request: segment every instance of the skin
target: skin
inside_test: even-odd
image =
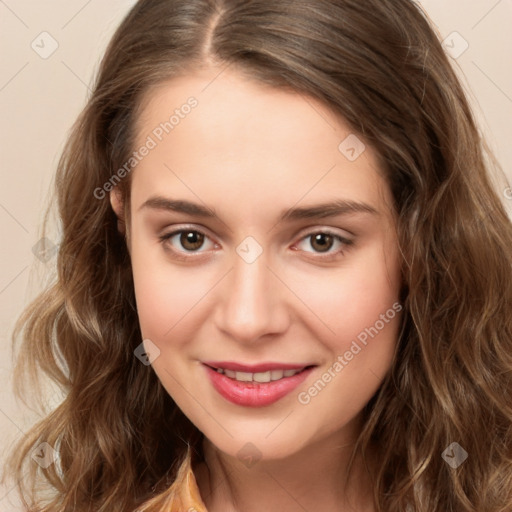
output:
[[[350,347],[353,340],[397,302],[400,286],[399,256],[391,194],[370,146],[352,163],[337,147],[352,131],[346,123],[314,99],[256,83],[231,70],[208,68],[160,85],[146,97],[137,126],[137,147],[142,146],[150,132],[193,95],[199,103],[132,171],[130,218],[125,229],[132,262],[138,312],[143,337],[152,341],[161,352],[152,364],[161,382],[185,414],[205,435],[206,463],[195,468],[199,489],[209,512],[242,511],[371,510],[372,485],[357,458],[353,470],[355,476],[346,491],[343,487],[351,448],[362,427],[361,410],[378,389],[391,365],[398,336],[399,313],[306,405],[299,403],[298,392],[307,391]],[[248,364],[270,361],[319,365],[300,387],[274,404],[260,408],[241,407],[226,400],[213,388],[200,361],[235,361]],[[367,203],[376,213],[358,212],[322,218],[278,221],[280,214],[293,207],[306,207],[338,199]],[[212,219],[142,205],[153,196],[193,201],[216,212]],[[198,250],[178,235],[163,242],[159,237],[179,229],[196,229],[207,235]],[[253,262],[248,264],[235,250],[248,235],[254,238],[264,252]],[[248,441],[257,447],[260,459],[249,468],[236,455]],[[327,230],[352,242],[349,246],[329,237],[322,239],[330,260],[321,259],[325,253],[311,235]],[[115,213],[123,220],[123,200],[114,189],[110,197]],[[185,261],[175,254],[188,255]]]

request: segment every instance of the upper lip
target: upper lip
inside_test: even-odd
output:
[[[301,370],[309,366],[315,366],[311,364],[294,364],[275,362],[268,362],[252,365],[243,364],[230,361],[203,361],[204,364],[213,368],[217,369],[219,368],[234,371],[252,373],[259,373],[274,370]]]

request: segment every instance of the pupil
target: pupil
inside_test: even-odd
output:
[[[330,234],[320,233],[313,236],[313,240],[311,244],[313,248],[317,249],[321,252],[325,252],[329,250],[332,246],[333,237]],[[315,247],[315,243],[319,245],[319,247]]]
[[[180,238],[180,242],[184,248],[191,250],[199,249],[203,243],[203,235],[197,232],[192,231],[190,232],[183,232]]]

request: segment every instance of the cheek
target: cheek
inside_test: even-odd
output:
[[[131,259],[138,316],[143,337],[161,341],[186,324],[187,314],[206,296],[213,285],[211,273],[204,269],[200,270],[189,267],[171,264],[167,259],[163,248],[153,246],[155,242],[148,244],[134,236],[131,254]]]
[[[382,244],[377,244],[372,248],[359,252],[349,264],[335,273],[316,274],[308,276],[305,272],[302,277],[304,285],[304,301],[312,311],[314,311],[325,326],[323,338],[335,349],[341,350],[359,335],[379,321],[378,327],[381,327],[380,317],[391,309],[386,318],[386,326],[390,325],[395,315],[392,305],[398,302],[400,285],[400,272],[394,252],[394,247],[390,247],[388,251],[383,251]]]
[[[338,307],[331,305],[331,313],[327,320],[336,333],[322,337],[322,344],[330,351],[320,372],[316,378],[298,391],[297,400],[301,407],[305,425],[309,425],[316,435],[328,435],[343,427],[357,415],[377,391],[391,367],[399,333],[402,307],[396,296],[396,291],[383,282],[378,290],[374,289],[377,283],[368,279],[368,284],[372,286],[367,295],[357,293],[344,295],[338,300]]]
[[[357,413],[370,399],[378,389],[391,366],[400,327],[402,306],[399,302],[400,274],[394,246],[388,246],[388,250],[383,250],[383,245],[377,246],[372,250],[366,251],[364,257],[358,258],[357,264],[352,265],[349,272],[340,274],[338,279],[326,279],[319,284],[325,293],[315,292],[316,308],[324,313],[322,317],[334,332],[322,338],[324,345],[329,347],[331,355],[318,379],[298,395],[298,402],[304,406],[306,415],[317,414],[321,432],[331,432],[345,423]]]
[[[177,331],[182,331],[187,324],[187,317],[198,304],[207,294],[210,287],[208,278],[201,279],[199,275],[168,268],[157,269],[142,268],[138,272],[134,267],[134,281],[139,321],[143,336],[152,339],[163,340],[172,335]]]

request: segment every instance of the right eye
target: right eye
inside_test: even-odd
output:
[[[196,229],[188,228],[183,228],[161,235],[159,238],[164,247],[169,248],[178,257],[183,259],[193,257],[192,254],[197,253],[201,254],[206,251],[198,251],[204,246],[206,241],[210,239],[210,249],[214,248],[216,244],[204,233]]]

